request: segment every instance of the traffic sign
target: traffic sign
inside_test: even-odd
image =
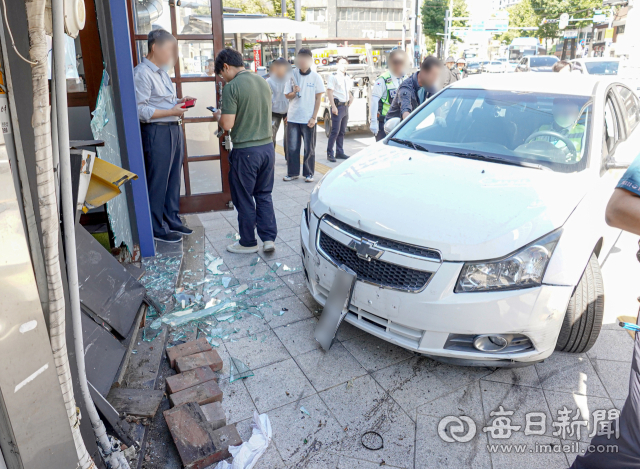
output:
[[[592,20],[595,23],[599,23],[607,21],[607,18],[605,14],[601,14],[601,13],[599,14],[594,14]]]
[[[564,13],[560,15],[559,22],[559,29],[565,29],[568,25],[569,19],[569,15],[566,13]]]
[[[577,38],[578,36],[578,30],[565,30],[563,36],[566,39],[570,39]]]

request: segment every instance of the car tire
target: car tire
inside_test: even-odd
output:
[[[326,137],[329,138],[329,137],[331,133],[331,115],[329,111],[330,110],[325,110],[323,117],[324,121],[324,128]]]
[[[595,254],[592,254],[588,264],[570,300],[556,345],[556,350],[573,353],[583,353],[591,349],[598,337],[601,329],[604,310],[604,292],[602,276],[598,260]]]

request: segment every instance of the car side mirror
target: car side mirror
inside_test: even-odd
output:
[[[392,118],[385,122],[384,126],[384,130],[386,134],[390,133],[401,123],[402,119],[398,117],[394,118]]]
[[[605,164],[605,169],[608,170],[623,169],[627,169],[630,165],[630,163],[626,162],[616,162],[614,158],[610,158],[612,159],[607,160]]]

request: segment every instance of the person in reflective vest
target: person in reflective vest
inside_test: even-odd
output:
[[[401,49],[395,49],[390,54],[388,62],[389,64],[389,69],[379,76],[372,89],[370,101],[370,129],[378,141],[387,136],[384,130],[384,121],[393,100],[400,85],[406,77],[405,75],[408,62],[406,53]]]
[[[560,138],[554,137],[550,134],[538,136],[535,140],[547,141],[563,151],[566,155],[567,160],[574,161],[580,161],[582,154],[582,144],[586,131],[585,125],[579,120],[580,114],[580,104],[570,98],[554,98],[552,111],[553,117],[553,122],[549,124],[545,124],[541,125],[537,132],[553,132],[562,135],[572,142],[577,154],[573,154],[571,150],[567,148],[567,144]]]

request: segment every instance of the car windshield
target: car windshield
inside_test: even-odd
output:
[[[430,101],[395,133],[389,141],[390,145],[402,145],[429,152],[449,153],[455,156],[493,160],[507,164],[534,165],[560,172],[571,172],[580,171],[586,167],[588,150],[587,146],[592,104],[588,96],[572,96],[544,93],[458,89],[446,89]]]
[[[531,57],[530,60],[530,65],[531,67],[535,67],[552,66],[558,61],[558,57],[543,57],[540,56],[536,57]]]
[[[619,63],[618,61],[595,61],[593,62],[585,62],[586,68],[589,74],[602,75],[617,75],[618,71]]]
[[[502,62],[497,61],[493,61],[492,63],[491,61],[491,65],[502,65]]]

